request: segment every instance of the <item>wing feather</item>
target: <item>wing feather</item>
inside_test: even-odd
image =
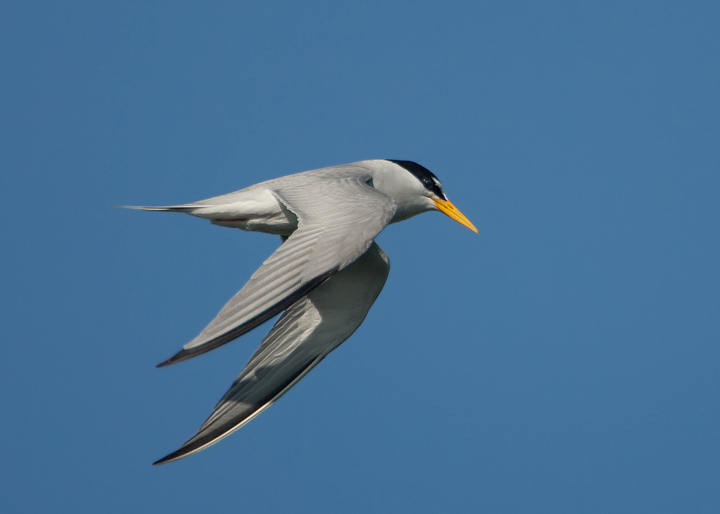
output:
[[[291,306],[277,322],[233,384],[195,435],[179,449],[154,464],[160,464],[176,460],[201,450],[234,432],[271,405],[352,334],[361,324],[385,283],[389,270],[388,258],[376,243],[364,255]]]
[[[298,217],[298,228],[263,264],[252,276],[247,284],[227,303],[205,329],[179,352],[158,366],[164,366],[194,357],[218,347],[242,335],[284,310],[364,254],[380,231],[389,223],[395,213],[396,205],[392,199],[367,185],[368,176],[360,175],[352,178],[309,180],[301,185],[294,181],[291,187],[283,187],[281,182],[272,183],[276,188],[272,192],[284,205]]]

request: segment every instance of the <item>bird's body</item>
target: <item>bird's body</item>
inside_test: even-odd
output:
[[[401,221],[428,210],[439,210],[477,232],[475,228],[447,199],[437,178],[424,167],[409,161],[371,160],[299,173],[263,182],[236,192],[188,204],[162,207],[135,207],[139,209],[189,213],[221,226],[280,235],[284,242],[199,335],[160,366],[171,364],[202,354],[236,338],[282,312],[281,316],[249,362],[199,431],[179,449],[156,463],[163,463],[178,459],[207,447],[242,426],[274,402],[359,327],[383,286],[389,271],[389,261],[374,239],[387,224]]]

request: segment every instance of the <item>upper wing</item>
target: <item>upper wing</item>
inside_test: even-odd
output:
[[[222,439],[248,422],[274,402],[304,376],[329,353],[344,341],[359,327],[384,285],[389,271],[389,263],[387,257],[377,244],[373,244],[364,255],[291,306],[278,321],[246,366],[197,433],[179,449],[154,464],[160,464],[172,461],[196,452]]]
[[[284,310],[336,273],[349,265],[365,252],[378,234],[392,220],[396,207],[393,200],[364,183],[369,175],[331,180],[309,180],[305,183],[284,188],[280,184],[272,191],[283,204],[298,217],[298,228],[252,276],[248,283],[227,303],[204,330],[178,353],[157,366],[165,366],[205,353],[238,337]]]

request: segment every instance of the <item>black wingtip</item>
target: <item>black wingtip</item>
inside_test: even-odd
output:
[[[188,441],[177,450],[154,462],[153,466],[163,465],[183,458],[197,451],[204,445],[204,443],[195,441],[196,442],[191,442],[194,438]]]
[[[157,466],[161,465],[166,464],[178,458],[175,454],[179,452],[174,452],[152,463],[153,466]]]
[[[198,451],[222,438],[223,435],[227,433],[229,429],[224,427],[218,430],[214,430],[207,434],[201,437],[197,437],[197,434],[190,439],[177,450],[169,454],[153,463],[153,466],[161,465],[181,459],[190,455]]]
[[[168,359],[156,365],[156,368],[160,368],[168,366],[187,359],[192,357],[192,352],[183,349]]]
[[[195,357],[220,346],[221,344],[211,342],[204,345],[193,348],[181,350],[167,360],[156,365],[157,368],[165,367]]]

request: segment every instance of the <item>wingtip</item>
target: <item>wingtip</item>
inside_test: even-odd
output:
[[[219,432],[212,432],[200,437],[197,434],[185,443],[177,450],[154,462],[153,466],[163,465],[171,462],[179,460],[195,453],[213,444],[233,432],[235,430],[222,430]]]
[[[180,362],[189,358],[192,356],[192,352],[183,349],[168,359],[156,365],[156,368],[162,368]]]
[[[174,454],[170,454],[152,463],[153,466],[158,466],[166,464],[174,460],[171,456]]]
[[[182,458],[188,455],[188,452],[184,451],[184,447],[179,449],[152,463],[153,466],[158,466],[166,464]]]
[[[222,438],[228,431],[222,431],[219,436],[212,433],[199,437],[197,434],[187,441],[179,448],[158,460],[153,463],[153,466],[163,465],[171,462],[179,460],[197,452],[212,444]]]

